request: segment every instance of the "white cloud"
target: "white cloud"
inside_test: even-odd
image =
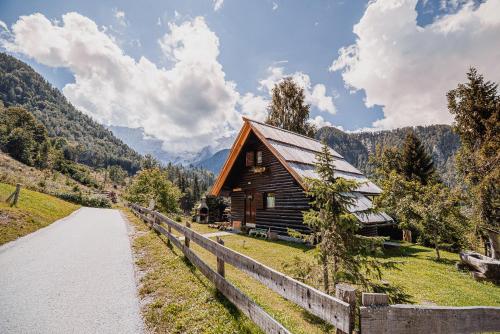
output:
[[[270,95],[271,95],[273,87],[286,76],[291,76],[300,87],[304,88],[305,98],[305,102],[308,103],[317,108],[321,111],[335,114],[336,110],[332,96],[327,95],[325,86],[321,84],[312,85],[309,75],[302,72],[297,72],[290,74],[286,74],[283,67],[272,66],[268,68],[268,77],[259,81],[259,90],[267,90]]]
[[[8,27],[6,23],[0,20],[0,28],[1,28],[0,30],[4,30],[8,32],[9,31]]]
[[[7,50],[24,54],[47,66],[68,68],[74,75],[76,81],[65,86],[62,91],[74,105],[103,123],[133,127],[144,127],[146,132],[162,140],[166,149],[173,152],[196,151],[205,146],[217,143],[217,139],[232,134],[241,124],[240,114],[235,109],[239,96],[234,83],[226,80],[224,71],[217,59],[219,52],[219,42],[217,37],[208,27],[201,16],[179,24],[169,24],[169,31],[159,42],[164,53],[174,63],[170,69],[160,68],[145,57],[136,60],[125,54],[115,41],[88,18],[77,13],[68,13],[62,16],[62,25],[55,25],[40,13],[22,17],[13,25],[11,40],[2,42]]]
[[[319,115],[314,118],[313,118],[309,121],[318,128],[318,129],[325,126],[333,126],[332,123],[324,119],[322,116]]]
[[[213,0],[214,11],[217,11],[222,7],[224,0]]]
[[[273,2],[272,10],[274,11],[278,9],[279,6],[278,5],[276,2]]]
[[[124,27],[128,25],[126,18],[125,12],[117,9],[115,8],[114,10],[113,8],[114,16],[120,25]]]
[[[238,103],[240,107],[242,115],[251,119],[259,121],[264,121],[267,117],[267,107],[271,101],[267,98],[259,95],[255,95],[252,93],[247,93],[241,97]]]
[[[355,90],[364,90],[366,94],[365,104],[369,107],[376,105],[383,106],[384,118],[373,123],[376,128],[391,128],[410,125],[441,123],[449,123],[453,120],[446,107],[446,92],[465,80],[465,74],[469,66],[476,66],[489,80],[500,81],[500,24],[500,0],[489,0],[475,9],[472,3],[468,3],[455,13],[437,18],[432,24],[422,27],[417,25],[416,0],[378,0],[370,3],[359,23],[354,26],[354,32],[357,36],[356,43],[341,49],[338,57],[331,66],[330,71],[342,71],[342,76],[347,86]]]

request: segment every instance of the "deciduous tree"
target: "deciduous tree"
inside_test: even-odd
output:
[[[171,213],[177,213],[179,210],[179,203],[182,193],[168,178],[168,173],[158,168],[154,168],[152,169],[142,170],[134,177],[132,182],[127,189],[126,196],[127,200],[144,206],[148,206],[151,199],[155,201],[157,209],[162,212]]]
[[[309,105],[305,103],[305,98],[304,89],[298,86],[290,76],[283,79],[283,80],[276,84],[272,91],[272,100],[268,108],[268,115],[266,123],[275,126],[297,133],[305,135],[310,137],[314,137],[315,129],[313,125],[308,122],[310,109]]]

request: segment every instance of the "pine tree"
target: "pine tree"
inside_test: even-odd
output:
[[[401,154],[401,161],[400,166],[401,172],[407,180],[416,179],[425,186],[435,174],[434,164],[431,156],[426,151],[418,137],[415,134],[411,129],[407,134],[403,146]]]
[[[272,101],[268,108],[268,116],[266,122],[268,124],[311,137],[314,137],[315,131],[315,127],[308,122],[310,110],[310,106],[304,102],[305,98],[304,89],[298,86],[291,77],[287,77],[273,87],[272,94]]]
[[[357,182],[334,176],[334,170],[333,157],[328,147],[324,145],[322,152],[317,157],[316,172],[320,178],[307,179],[307,194],[313,198],[310,211],[304,212],[304,223],[310,227],[312,231],[309,237],[311,241],[316,242],[319,262],[322,268],[324,290],[328,294],[331,286],[343,281],[365,285],[368,285],[370,275],[374,273],[376,277],[380,279],[380,272],[378,262],[367,255],[373,255],[372,250],[379,250],[383,239],[363,237],[357,234],[361,226],[358,220],[348,209],[354,204],[354,199],[351,194],[358,186]]]
[[[463,178],[467,188],[465,193],[469,195],[469,201],[473,209],[473,218],[479,231],[484,227],[495,230],[500,231],[500,141],[499,137],[500,129],[500,97],[497,90],[498,85],[489,81],[485,81],[483,76],[479,74],[476,69],[471,68],[467,74],[468,83],[459,84],[457,88],[448,92],[448,109],[455,117],[454,129],[459,133],[462,144],[456,159],[458,171]],[[490,252],[493,257],[500,259],[500,251],[492,246]],[[490,239],[491,246],[495,244],[494,240]]]

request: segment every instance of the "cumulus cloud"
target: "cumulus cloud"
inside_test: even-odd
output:
[[[127,20],[126,22],[125,12],[117,9],[116,8],[112,11],[114,12],[114,16],[120,25],[125,27],[126,26],[128,25]]]
[[[332,64],[330,71],[342,71],[342,76],[347,86],[354,90],[364,90],[366,94],[365,104],[368,108],[377,105],[383,106],[384,118],[374,122],[373,126],[380,128],[390,128],[411,125],[442,123],[451,123],[452,117],[447,110],[445,93],[465,79],[465,74],[469,66],[475,66],[491,80],[500,81],[500,28],[500,0],[489,0],[476,7],[470,2],[454,13],[436,18],[433,23],[423,27],[417,25],[416,0],[378,0],[370,3],[359,23],[355,25],[353,30],[357,37],[355,44],[340,49],[338,58]]]
[[[222,7],[224,0],[213,0],[214,11],[217,11]]]
[[[238,102],[242,115],[248,118],[259,121],[265,121],[267,114],[267,108],[270,102],[270,99],[260,95],[255,95],[252,93],[248,93],[243,95]]]
[[[102,123],[134,127],[142,127],[150,134],[164,141],[165,150],[176,152],[187,151],[193,152],[207,145],[216,144],[216,138],[231,135],[241,122],[240,115],[235,109],[239,96],[233,82],[227,81],[221,65],[218,61],[219,43],[217,36],[209,29],[202,16],[179,24],[169,24],[169,30],[159,42],[164,53],[172,62],[172,68],[160,68],[145,57],[136,60],[125,54],[115,41],[88,18],[77,13],[68,13],[62,16],[62,25],[55,24],[41,14],[22,16],[12,27],[12,34],[9,41],[4,40],[3,45],[7,50],[24,54],[47,66],[68,68],[74,75],[76,82],[65,85],[63,92],[73,104]]]
[[[318,129],[325,126],[333,126],[332,123],[324,119],[322,116],[318,115],[310,120],[310,122],[318,128]]]
[[[272,66],[268,68],[268,77],[265,78],[259,81],[259,90],[267,90],[270,95],[275,84],[282,80],[284,77],[291,76],[298,85],[304,89],[305,97],[305,102],[310,104],[318,109],[318,110],[332,114],[336,114],[336,109],[333,100],[333,96],[327,94],[325,85],[319,84],[312,85],[310,77],[305,73],[301,72],[297,72],[290,74],[286,74],[283,67]]]
[[[272,9],[273,11],[277,10],[279,6],[278,5],[276,2],[273,2]]]

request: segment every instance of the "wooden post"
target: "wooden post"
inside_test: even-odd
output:
[[[225,277],[225,264],[223,260],[221,258],[217,257],[217,273],[223,277]],[[216,239],[218,244],[224,245],[224,241],[219,237],[217,235]]]
[[[6,202],[9,203],[12,199],[12,202],[11,206],[13,206],[17,204],[21,187],[21,184],[17,182],[15,191],[7,198]]]
[[[188,249],[190,246],[190,240],[186,235],[185,237],[185,245]],[[191,228],[191,223],[188,221],[186,221],[186,227]]]
[[[346,333],[352,333],[354,329],[355,325],[356,309],[356,289],[348,284],[337,284],[335,288],[336,290],[335,296],[345,302],[349,303],[350,307],[349,318],[349,331]],[[335,334],[345,334],[346,332],[337,329]]]
[[[363,293],[362,296],[362,305],[365,306],[384,306],[388,305],[389,302],[388,295],[384,293]]]
[[[14,198],[13,204],[14,206],[17,205],[18,200],[20,192],[21,186],[21,185],[22,184],[18,183],[17,182],[16,187]]]

